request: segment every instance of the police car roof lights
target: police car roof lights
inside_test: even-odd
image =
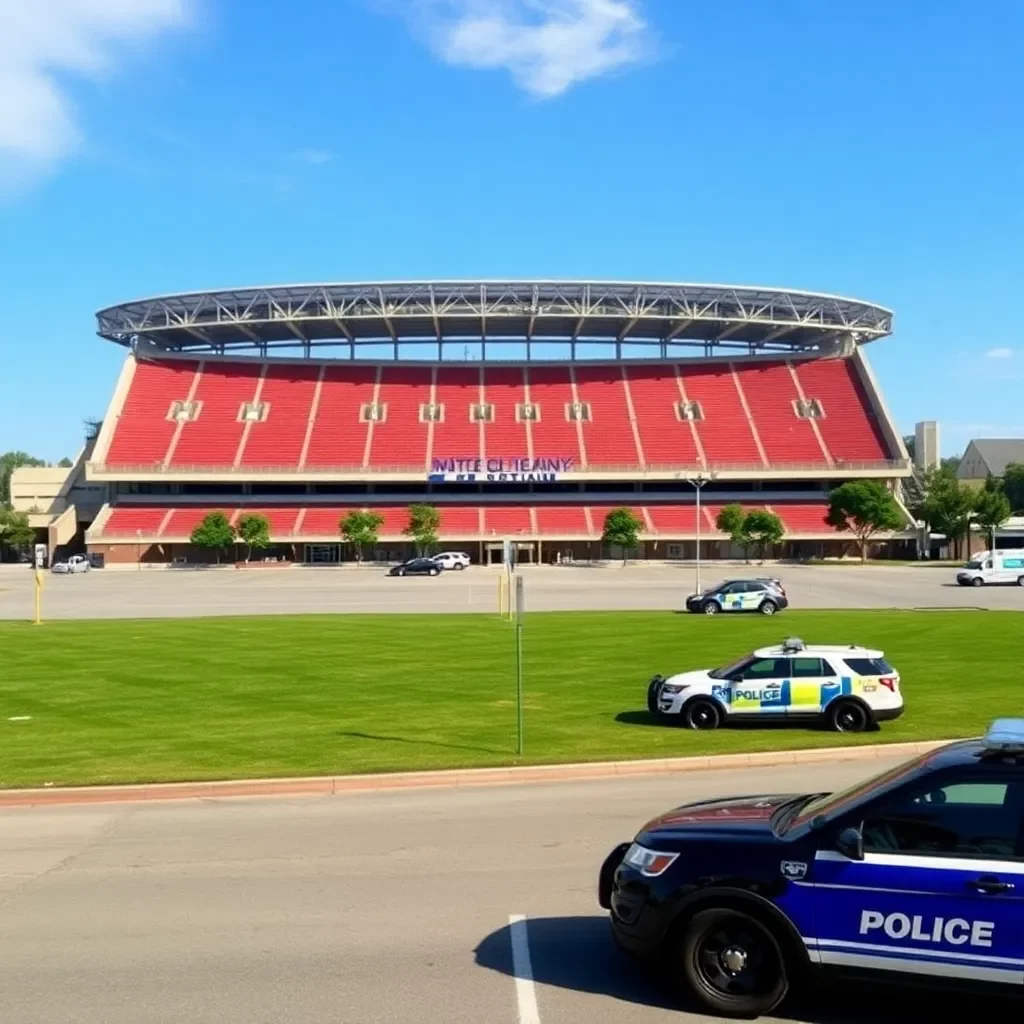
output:
[[[799,638],[792,637],[784,639],[781,646],[783,652],[787,653],[806,650],[806,644]]]
[[[993,722],[983,739],[983,746],[987,752],[1011,754],[1024,754],[1024,719],[1002,718]]]

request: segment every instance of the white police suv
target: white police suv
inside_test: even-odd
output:
[[[610,911],[613,933],[621,946],[637,954],[656,956],[675,981],[714,1014],[753,1017],[768,1013],[814,973],[839,972],[938,985],[973,986],[1024,995],[1024,718],[995,721],[984,738],[949,744],[837,793],[733,797],[681,806],[647,823],[631,843],[623,842],[606,859],[599,875],[599,904]]]
[[[655,675],[648,685],[647,702],[650,713],[669,722],[675,722],[694,729],[713,729],[729,720],[807,719],[821,721],[836,732],[859,732],[876,723],[900,717],[904,709],[899,673],[887,662],[882,651],[856,646],[809,646],[794,637],[777,646],[759,649],[728,666],[683,672],[667,677]]]

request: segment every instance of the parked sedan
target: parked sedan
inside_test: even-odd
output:
[[[413,558],[391,568],[389,572],[390,576],[424,575],[437,576],[443,571],[441,567],[433,558],[418,557]]]

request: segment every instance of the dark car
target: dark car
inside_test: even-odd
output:
[[[442,572],[441,566],[431,558],[417,557],[390,568],[389,575],[394,576],[420,575],[437,576]]]
[[[631,843],[622,843],[607,857],[599,876],[599,904],[611,912],[612,931],[619,944],[633,953],[655,957],[706,1011],[732,1016],[758,1016],[772,1011],[794,986],[829,972],[925,983],[982,984],[991,991],[1024,993],[1024,719],[996,721],[984,739],[948,744],[841,792],[737,797],[684,805],[649,822]]]
[[[698,594],[688,596],[686,603],[687,610],[692,613],[713,614],[735,612],[756,612],[769,615],[788,607],[789,602],[781,582],[771,578],[727,580]]]

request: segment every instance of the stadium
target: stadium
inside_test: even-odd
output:
[[[273,544],[268,557],[307,564],[332,564],[354,557],[341,542],[339,522],[351,509],[372,508],[383,517],[377,559],[409,556],[408,505],[423,502],[438,507],[441,545],[463,549],[482,565],[500,561],[510,542],[519,563],[594,559],[612,554],[600,541],[607,510],[628,505],[643,524],[639,559],[677,559],[736,555],[714,521],[726,503],[772,510],[786,527],[777,557],[829,557],[848,551],[850,539],[825,523],[828,491],[857,477],[883,480],[898,498],[912,465],[864,352],[865,345],[892,333],[892,311],[867,302],[804,291],[694,284],[466,281],[303,285],[168,295],[111,306],[97,313],[98,334],[128,352],[86,466],[87,480],[103,486],[106,499],[85,533],[86,548],[106,563],[182,564],[210,558],[190,544],[190,534],[208,512],[220,509],[233,520],[251,510],[268,518]],[[906,529],[878,539],[889,553],[912,545],[913,520],[906,514]]]

